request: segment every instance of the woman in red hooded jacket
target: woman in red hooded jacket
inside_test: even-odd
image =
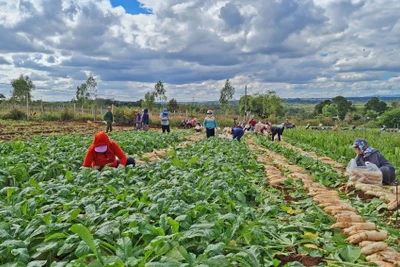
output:
[[[132,157],[127,157],[117,143],[109,139],[108,135],[104,132],[100,132],[95,135],[94,140],[92,144],[89,148],[87,152],[83,163],[83,167],[89,168],[90,167],[97,169],[101,169],[107,165],[114,168],[122,168],[127,165],[131,165],[135,166],[135,161]]]

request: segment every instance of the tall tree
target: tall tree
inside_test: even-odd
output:
[[[343,120],[345,117],[347,113],[347,112],[352,111],[355,109],[352,105],[352,102],[347,100],[345,97],[341,96],[338,96],[332,99],[332,103],[335,104],[338,110],[338,116],[340,120]]]
[[[385,112],[388,108],[386,103],[382,101],[378,100],[380,99],[376,97],[372,97],[364,106],[364,111],[365,113],[372,110],[373,111],[378,112],[376,113],[381,114]]]
[[[271,119],[276,119],[281,116],[283,115],[284,111],[283,104],[285,101],[277,95],[275,91],[268,91],[263,97],[263,112],[265,117],[271,117]]]
[[[83,104],[85,103],[91,98],[96,101],[97,95],[97,88],[96,90],[97,83],[95,79],[91,74],[86,81],[86,82],[77,87],[76,95],[76,99],[79,104]]]
[[[0,94],[0,103],[6,99],[7,98],[3,95],[5,94]]]
[[[325,105],[322,110],[322,114],[326,117],[336,117],[338,115],[338,111],[337,107],[333,104],[327,104],[329,105]]]
[[[28,100],[29,101],[31,101],[32,95],[31,97],[31,92],[35,87],[35,86],[28,76],[24,76],[21,74],[18,79],[11,80],[11,84],[13,88],[12,95],[10,99],[12,101],[14,101],[20,103],[24,103]]]
[[[332,102],[331,100],[325,100],[317,104],[314,108],[315,114],[317,115],[322,114],[322,111],[324,107],[325,106],[333,103]]]
[[[144,101],[142,103],[142,107],[145,108],[149,108],[147,109],[152,110],[154,106],[155,102],[155,92],[147,92],[144,97]]]
[[[226,109],[228,103],[232,98],[235,92],[235,88],[231,85],[229,79],[226,79],[225,85],[224,86],[221,90],[220,93],[220,97],[219,101],[222,108],[222,109]]]
[[[178,111],[178,109],[179,107],[176,99],[172,98],[168,103],[168,110],[172,112],[174,112]]]
[[[163,84],[161,80],[160,80],[155,84],[154,89],[155,87],[155,97],[158,97],[160,101],[160,106],[162,101],[166,101],[167,99],[167,97],[165,95],[166,91]]]

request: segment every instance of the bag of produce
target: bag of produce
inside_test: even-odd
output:
[[[347,174],[349,175],[349,179],[348,182],[351,183],[361,183],[377,185],[382,185],[382,173],[378,167],[374,164],[370,162],[366,162],[366,166],[357,166],[355,159],[352,159],[349,163],[347,167]]]

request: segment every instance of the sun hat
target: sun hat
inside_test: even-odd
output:
[[[352,148],[360,148],[361,151],[365,153],[371,152],[372,150],[372,149],[368,144],[368,143],[365,139],[359,138],[357,138],[354,142],[352,146],[349,147]]]
[[[212,110],[208,110],[207,113],[208,114],[212,114],[214,112]]]
[[[108,146],[106,145],[100,145],[102,146],[98,146],[94,148],[95,152],[101,153],[105,153],[103,152],[107,151]]]

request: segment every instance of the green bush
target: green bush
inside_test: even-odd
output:
[[[3,119],[20,120],[26,119],[26,113],[18,109],[14,108],[12,109],[2,117]]]
[[[383,124],[391,128],[396,128],[400,126],[400,108],[396,109],[394,109],[386,112],[379,117],[379,120],[380,124]]]
[[[74,114],[69,112],[69,111],[66,107],[62,113],[61,111],[61,118],[60,116],[61,121],[73,121],[74,119]]]

